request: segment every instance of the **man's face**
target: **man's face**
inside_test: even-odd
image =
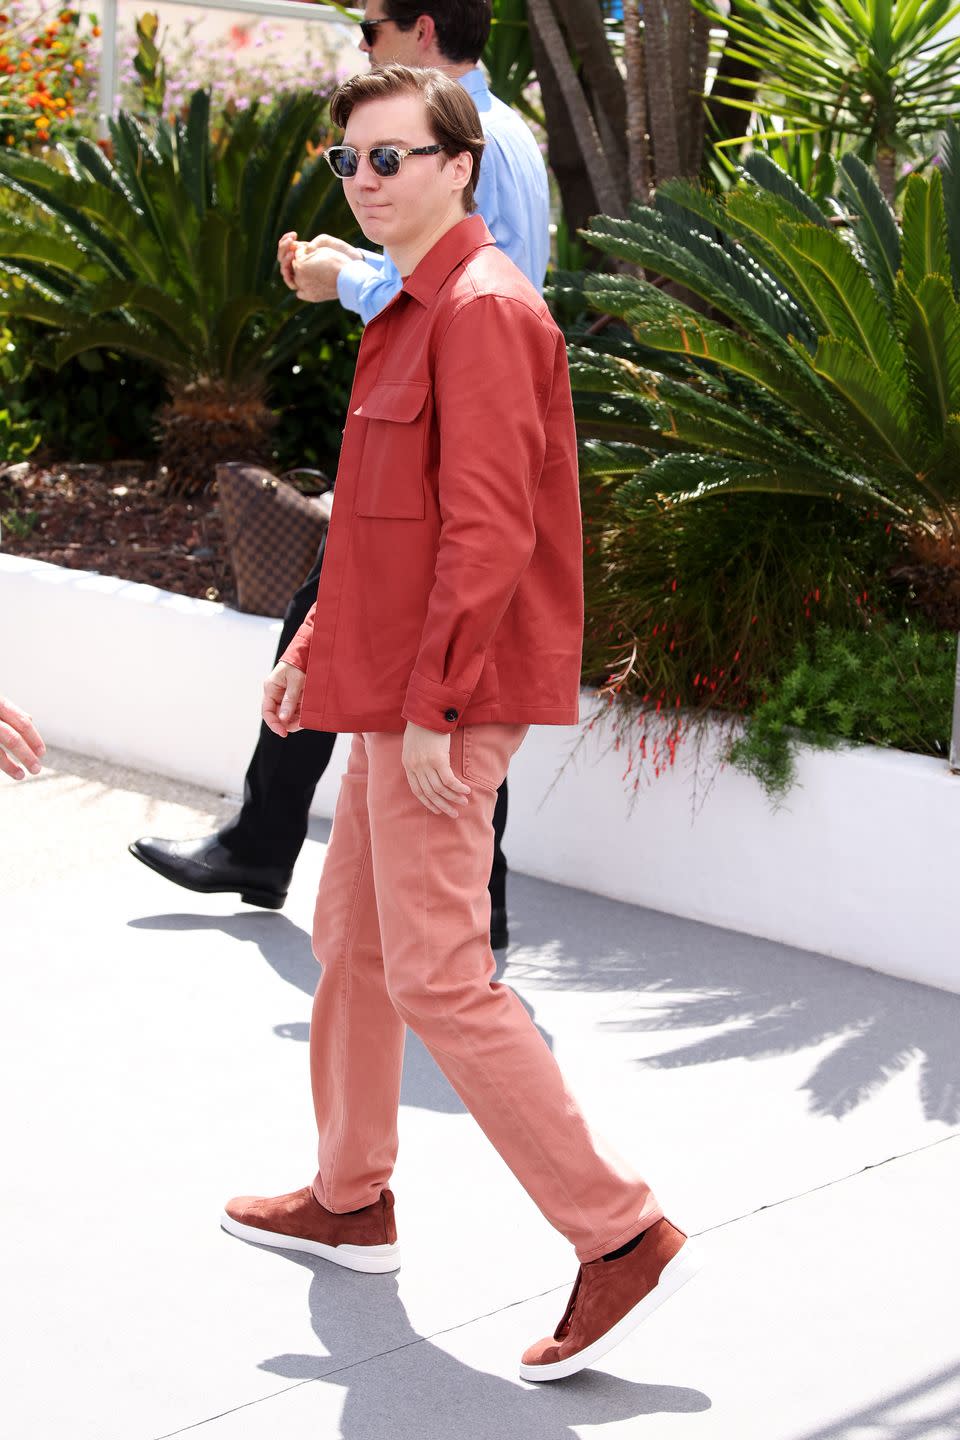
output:
[[[441,154],[404,157],[399,174],[389,177],[376,176],[365,155],[361,157],[356,177],[343,181],[347,200],[366,238],[397,254],[417,247],[420,238],[432,236],[462,193],[463,164]],[[363,152],[379,144],[393,144],[406,149],[434,144],[425,106],[419,95],[406,94],[360,103],[348,119],[343,142]]]
[[[421,63],[416,37],[416,28],[406,31],[400,30],[396,23],[386,18],[386,0],[367,0],[364,9],[364,19],[368,21],[384,20],[386,23],[376,25],[372,46],[363,38],[359,47],[362,52],[367,54],[371,68],[379,68],[391,63],[398,63],[417,68]]]

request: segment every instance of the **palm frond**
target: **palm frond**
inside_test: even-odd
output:
[[[847,245],[835,231],[807,225],[784,226],[784,234],[794,266],[815,309],[821,334],[842,338],[859,347],[870,362],[896,380],[902,376],[903,358],[888,313],[872,284],[870,276]]]
[[[868,168],[858,156],[850,153],[841,160],[839,170],[842,193],[856,215],[854,234],[863,260],[888,308],[892,308],[896,275],[901,266],[900,238],[895,216]]]
[[[933,435],[945,435],[952,414],[960,410],[960,309],[948,280],[940,275],[925,275],[915,292],[908,287],[904,275],[898,278],[896,297],[898,325],[916,394],[922,398],[926,418]]]
[[[907,183],[903,204],[902,239],[902,260],[904,277],[908,286],[913,290],[917,289],[926,275],[941,274],[949,281],[951,277],[950,259],[942,183],[939,173],[935,169],[929,177],[912,174]]]
[[[824,214],[797,183],[779,166],[761,151],[754,151],[747,159],[744,166],[744,172],[758,187],[780,198],[797,210],[802,218],[816,225],[827,227],[828,222]]]
[[[921,439],[918,435],[919,417],[915,412],[910,393],[906,388],[867,360],[862,349],[849,340],[825,336],[820,341],[811,366],[843,401],[850,421],[863,441],[876,456],[901,468],[906,477],[919,468],[918,463]]]
[[[954,119],[945,128],[941,171],[953,287],[956,294],[960,294],[960,127]]]

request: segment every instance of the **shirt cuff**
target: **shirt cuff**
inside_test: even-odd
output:
[[[337,279],[337,292],[340,303],[345,308],[360,315],[362,307],[361,290],[369,281],[379,278],[377,268],[365,260],[348,260],[339,271]]]
[[[307,669],[307,665],[312,635],[312,630],[304,634],[301,628],[295,635],[286,649],[280,657],[280,662],[293,666],[305,673]]]
[[[403,719],[439,733],[451,733],[457,728],[462,714],[469,703],[471,692],[447,685],[440,685],[415,672],[410,677],[402,712]]]

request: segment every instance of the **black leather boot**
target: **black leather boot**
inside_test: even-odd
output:
[[[178,841],[149,837],[138,839],[129,846],[130,854],[167,879],[192,891],[206,894],[237,892],[245,903],[272,909],[280,909],[284,904],[292,873],[288,868],[253,864],[238,859],[222,841],[218,833],[198,839]]]

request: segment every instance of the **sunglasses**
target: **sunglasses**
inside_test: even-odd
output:
[[[390,23],[389,16],[384,18],[375,20],[363,20],[358,22],[360,28],[365,42],[369,48],[373,48],[377,38],[377,27],[385,23]]]
[[[360,157],[366,156],[373,171],[379,178],[389,178],[399,173],[403,159],[411,155],[433,155],[442,152],[444,147],[440,144],[405,149],[395,145],[385,144],[363,151],[347,145],[331,146],[325,152],[325,158],[336,176],[342,179],[354,178],[358,172]]]

